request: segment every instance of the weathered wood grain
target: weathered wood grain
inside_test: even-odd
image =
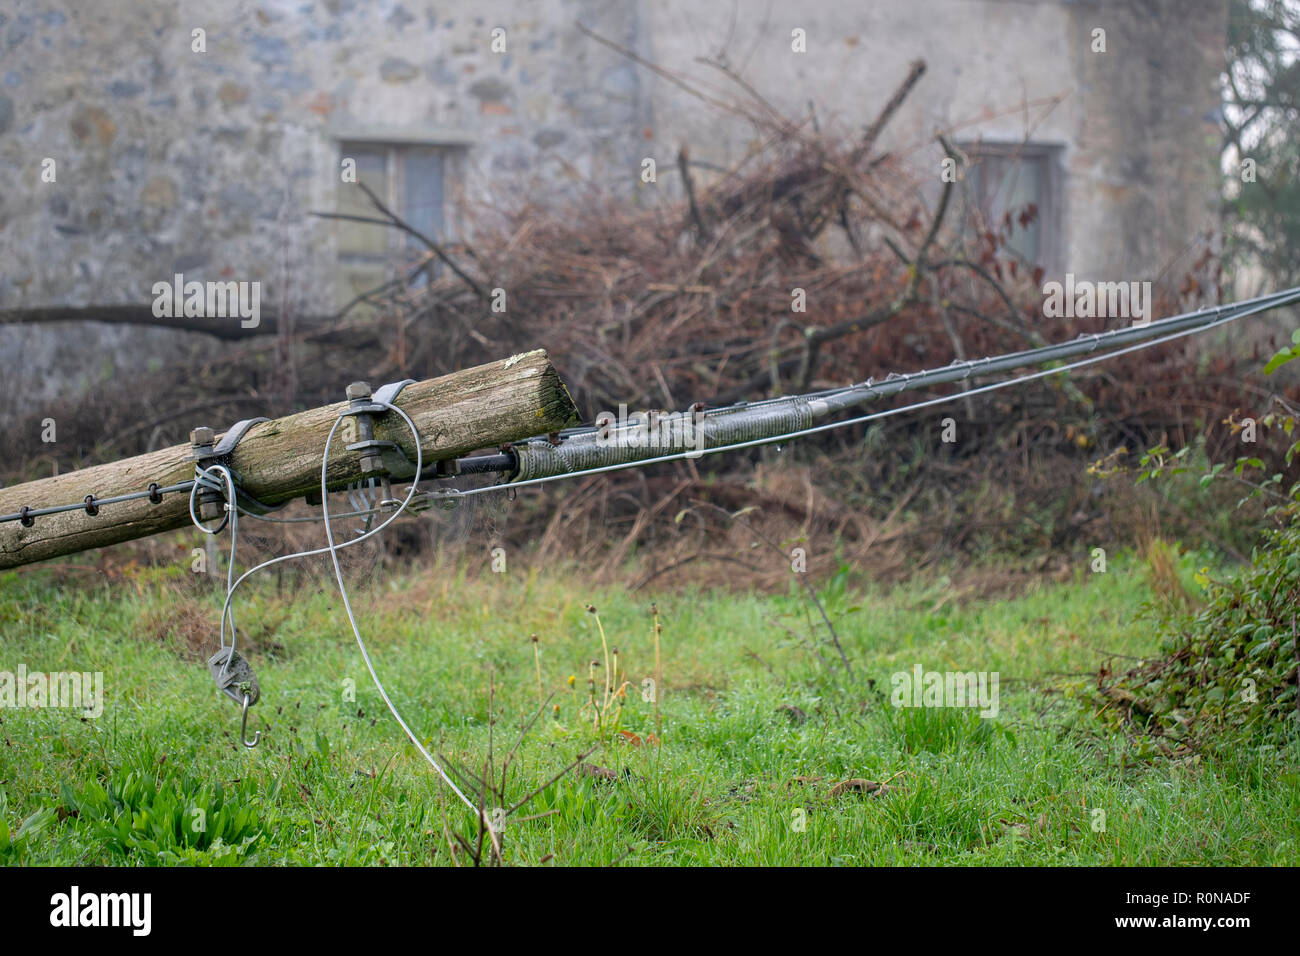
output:
[[[394,403],[416,422],[426,463],[552,431],[571,423],[577,410],[544,350],[538,350],[407,386]],[[155,505],[146,498],[103,506],[95,517],[78,510],[36,518],[31,528],[16,521],[0,523],[0,570],[129,540],[184,526],[190,521],[186,494],[172,493]],[[346,401],[253,426],[238,445],[229,462],[247,492],[267,504],[277,504],[319,488],[321,459],[327,435]],[[16,513],[24,505],[35,508],[81,502],[88,493],[103,498],[145,490],[152,481],[164,486],[192,479],[195,470],[187,444],[0,490],[0,514]],[[345,452],[341,426],[331,447],[330,484],[356,479],[360,474],[356,454]],[[387,414],[375,422],[375,438],[397,442],[412,460],[416,454],[408,429],[397,415]]]

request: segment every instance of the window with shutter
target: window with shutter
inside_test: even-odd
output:
[[[357,179],[412,228],[439,243],[447,237],[445,210],[449,147],[432,144],[400,144],[347,141],[340,143],[340,157],[355,159]],[[418,238],[389,226],[338,218],[336,237],[338,264],[336,297],[340,306],[392,280],[410,273],[429,252]],[[339,181],[337,211],[344,215],[375,219],[380,216],[362,190],[354,183]],[[415,282],[426,281],[429,274],[437,274],[437,265],[431,262],[429,270],[416,277]]]

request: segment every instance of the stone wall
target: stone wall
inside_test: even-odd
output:
[[[454,186],[475,199],[561,198],[591,181],[637,198],[641,158],[651,155],[669,174],[679,145],[688,144],[695,158],[726,167],[750,149],[753,129],[704,106],[679,87],[581,33],[577,22],[698,84],[735,93],[735,87],[695,58],[723,56],[786,112],[814,109],[821,120],[858,128],[874,117],[915,56],[931,67],[885,138],[923,173],[938,168],[932,130],[957,126],[962,137],[1015,141],[1027,136],[1063,147],[1065,266],[1078,274],[1146,279],[1177,257],[1195,231],[1215,225],[1217,91],[1227,0],[1105,2],[949,0],[848,4],[840,0],[806,0],[796,7],[661,0],[473,0],[204,0],[119,0],[105,5],[65,0],[0,1],[0,253],[0,309],[45,305],[149,302],[153,283],[172,279],[261,281],[265,302],[305,315],[331,310],[337,226],[310,213],[335,207],[341,138],[409,138],[462,146]],[[38,402],[135,369],[194,361],[213,341],[164,329],[87,324],[0,329],[0,421]],[[1107,52],[1090,51],[1091,30],[1107,30]],[[793,28],[806,30],[808,52],[791,51]],[[505,28],[506,51],[492,50],[492,29]],[[56,182],[42,182],[42,162],[55,161]],[[1061,95],[1053,110],[1023,106]],[[671,173],[659,184],[670,196],[679,186]],[[205,52],[193,50],[195,29],[204,30]]]
[[[805,0],[794,13],[764,19],[733,18],[728,4],[651,3],[648,29],[658,61],[690,80],[719,85],[720,74],[694,61],[724,53],[727,61],[755,80],[764,95],[785,112],[805,114],[811,101],[820,120],[860,130],[875,117],[915,58],[924,57],[929,69],[882,138],[882,145],[908,156],[917,170],[937,182],[941,152],[932,144],[935,129],[948,130],[954,138],[1012,143],[1029,139],[1061,147],[1065,207],[1061,224],[1066,243],[1058,265],[1081,276],[1147,279],[1181,257],[1195,232],[1217,226],[1219,77],[1225,48],[1226,0],[1099,0],[1093,2],[932,0],[848,5],[836,0]],[[689,142],[693,157],[726,165],[742,156],[753,135],[740,123],[721,124],[674,84],[651,76],[648,91],[655,108],[655,143],[659,154],[674,155],[678,143]],[[792,54],[790,32],[795,26],[807,30],[808,53]],[[1092,52],[1092,30],[1105,29],[1106,52]]]

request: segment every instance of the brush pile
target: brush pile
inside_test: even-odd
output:
[[[213,420],[279,412],[338,398],[342,352],[353,371],[363,354],[371,382],[432,376],[534,347],[547,348],[588,421],[605,411],[685,408],[696,400],[715,404],[828,387],[1074,337],[1104,327],[1102,319],[1043,320],[1041,267],[1018,256],[1007,243],[1039,214],[1032,204],[988,223],[962,199],[963,181],[916,180],[916,161],[877,149],[877,139],[925,69],[918,61],[865,132],[841,133],[780,115],[755,94],[740,107],[763,145],[730,171],[701,170],[683,147],[674,170],[659,168],[658,183],[643,184],[635,201],[590,190],[562,209],[530,205],[503,213],[463,209],[470,241],[441,245],[420,236],[427,249],[406,278],[362,297],[326,328],[281,332],[276,342],[244,344],[183,377],[163,372],[147,385],[189,412],[153,426],[96,421],[91,458],[137,452],[144,441],[181,440],[201,407]],[[787,516],[783,529],[804,536],[828,533],[881,550],[886,520],[917,513],[907,537],[928,556],[1012,541],[1027,551],[1060,546],[1096,517],[1083,476],[1086,461],[1121,443],[1135,449],[1154,437],[1178,444],[1243,404],[1245,374],[1236,358],[1220,355],[1196,366],[1194,347],[1175,342],[1078,374],[887,421],[869,431],[844,431],[801,443],[796,457],[817,475],[815,488],[799,470],[764,468],[769,484],[755,485],[755,462],[770,462],[772,451],[726,456],[601,478],[545,493],[564,508],[520,513],[511,535],[564,555],[615,560],[651,545],[667,567],[704,551],[701,536],[716,535],[716,519],[684,520],[694,501],[752,503]],[[1214,261],[1208,253],[1174,286],[1156,285],[1156,315],[1221,297]],[[964,169],[968,158],[942,135],[924,148]],[[410,234],[411,229],[372,195],[377,217]],[[941,420],[952,416],[958,440],[940,441]],[[1082,521],[1059,520],[1083,508]]]

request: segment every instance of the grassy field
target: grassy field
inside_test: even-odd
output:
[[[505,769],[505,799],[488,797],[489,809],[534,795],[504,819],[504,862],[519,865],[692,864],[1295,864],[1300,862],[1300,793],[1295,752],[1238,752],[1228,763],[1144,761],[1129,741],[1108,734],[1061,688],[1087,681],[1106,652],[1137,656],[1154,651],[1156,639],[1138,616],[1150,593],[1142,564],[1119,557],[1103,575],[1081,567],[1072,582],[1039,585],[1013,600],[954,600],[950,582],[930,579],[887,591],[853,593],[836,579],[821,594],[855,671],[848,680],[815,609],[794,589],[788,595],[638,594],[587,588],[580,576],[508,574],[472,579],[436,569],[361,590],[353,602],[381,679],[415,731],[462,767],[482,771],[491,744],[493,780],[542,695],[552,696]],[[291,594],[264,583],[243,593],[238,613],[263,690],[252,724],[266,735],[251,753],[238,746],[239,709],[215,691],[203,660],[216,648],[217,584],[197,595],[185,572],[142,571],[112,583],[75,585],[44,568],[0,576],[0,671],[103,671],[105,708],[98,719],[55,708],[0,709],[0,860],[10,864],[448,864],[472,862],[454,834],[478,846],[476,820],[445,789],[382,706],[327,578]],[[999,715],[985,720],[971,709],[891,707],[891,674],[931,670],[999,673]],[[629,684],[596,725],[587,686],[593,660],[600,698],[605,657],[598,622]],[[643,681],[655,674],[651,600],[661,619],[661,729]],[[591,746],[586,769],[562,771]]]

